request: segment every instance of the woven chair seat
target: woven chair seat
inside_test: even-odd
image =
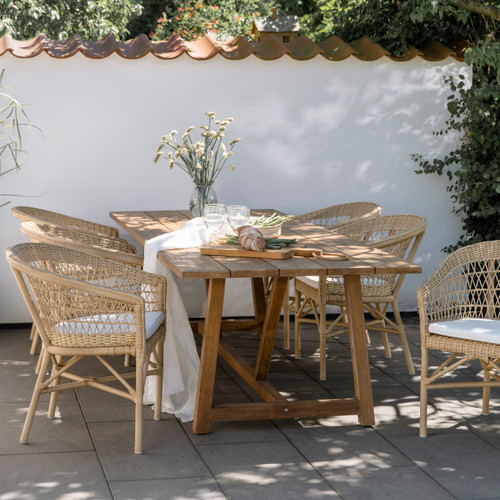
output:
[[[377,301],[382,298],[391,296],[393,288],[393,276],[388,279],[384,279],[380,277],[362,279],[361,286],[362,294],[365,301]],[[338,302],[345,302],[345,289],[342,277],[338,276],[327,276],[325,285],[326,299],[327,303]],[[319,283],[320,281],[319,276],[307,276],[305,277],[297,277],[295,285],[298,290],[308,295],[312,295],[315,291],[319,295]]]
[[[50,331],[47,331],[48,336],[56,342],[61,334],[73,336],[83,336],[87,338],[77,340],[78,345],[95,345],[99,343],[103,345],[114,345],[119,344],[130,345],[135,342],[136,328],[136,318],[133,314],[127,313],[114,313],[110,314],[100,314],[81,317],[77,317],[55,324]],[[159,327],[165,318],[164,313],[159,311],[150,311],[145,313],[145,338],[149,339]],[[63,344],[70,344],[72,339],[66,337]],[[86,342],[88,337],[92,338]]]
[[[431,323],[428,328],[430,333],[474,341],[500,344],[500,320],[480,318],[465,318],[455,320]]]
[[[463,354],[472,358],[482,359],[484,360],[490,357],[500,357],[500,345],[496,343],[488,343],[481,341],[466,340],[454,337],[448,337],[443,335],[433,334],[426,339],[426,347],[429,349],[434,349],[446,352]]]

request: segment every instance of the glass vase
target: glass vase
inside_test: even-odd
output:
[[[203,210],[206,204],[211,203],[217,203],[217,197],[214,189],[212,184],[196,184],[191,194],[189,206],[190,212],[194,217],[198,217],[203,216]]]

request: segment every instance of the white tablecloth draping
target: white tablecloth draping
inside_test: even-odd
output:
[[[158,251],[197,247],[209,242],[209,232],[204,223],[202,218],[196,218],[184,223],[183,229],[171,232],[146,241],[144,252],[144,271],[166,276],[167,284],[166,317],[166,335],[164,351],[164,369],[162,411],[174,414],[184,422],[193,421],[199,366],[200,362],[186,310],[172,272],[157,257]],[[147,377],[144,389],[143,404],[153,404],[155,399],[155,391],[156,381],[155,377]]]

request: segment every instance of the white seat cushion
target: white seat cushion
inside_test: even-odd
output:
[[[319,287],[320,276],[301,276],[296,278],[298,281],[302,281],[308,285],[312,287],[317,288]],[[331,276],[327,276],[327,283],[340,284],[342,283],[342,278]]]
[[[446,321],[433,323],[429,325],[429,332],[436,334],[468,340],[485,342],[489,343],[500,344],[500,320],[472,318],[465,318],[456,320]]]
[[[123,314],[99,315],[88,316],[73,319],[69,321],[60,323],[65,332],[73,334],[96,334],[125,333],[131,331],[135,325],[135,319],[133,314]],[[165,317],[164,313],[160,311],[145,312],[145,337],[150,338],[155,332],[161,324]]]

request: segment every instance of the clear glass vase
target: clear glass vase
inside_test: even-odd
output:
[[[196,184],[191,194],[189,206],[190,212],[194,217],[199,217],[203,215],[203,210],[206,204],[211,203],[217,203],[217,197],[214,189],[212,184]]]

